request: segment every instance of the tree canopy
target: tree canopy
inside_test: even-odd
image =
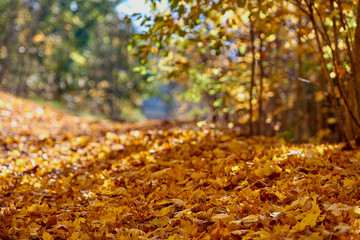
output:
[[[281,0],[235,1],[231,0],[209,1],[187,1],[171,0],[162,8],[158,7],[163,1],[151,0],[153,15],[144,17],[143,24],[147,31],[136,36],[137,53],[143,57],[143,63],[149,61],[148,71],[158,73],[157,77],[182,83],[188,87],[186,95],[196,101],[203,99],[207,104],[213,120],[221,119],[234,125],[247,123],[250,134],[272,135],[282,130],[289,137],[300,141],[316,134],[319,139],[337,138],[352,144],[359,139],[360,119],[359,115],[360,91],[359,60],[356,56],[360,48],[359,32],[358,1],[329,0]]]

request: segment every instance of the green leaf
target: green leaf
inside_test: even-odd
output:
[[[244,54],[245,54],[247,48],[246,44],[241,44],[238,49],[239,53],[243,55]]]
[[[213,104],[213,106],[217,108],[218,107],[220,107],[223,101],[223,100],[221,97],[220,99],[216,99]]]

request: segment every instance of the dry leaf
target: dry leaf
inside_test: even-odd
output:
[[[8,94],[0,93],[0,194],[0,238],[11,239],[16,235],[17,239],[125,239],[131,238],[192,239],[220,239],[230,237],[248,239],[270,239],[274,237],[293,239],[324,239],[334,236],[339,238],[356,238],[358,233],[360,178],[358,171],[359,150],[344,151],[341,145],[288,144],[281,140],[261,137],[241,138],[234,133],[204,127],[198,128],[187,125],[178,126],[159,122],[130,123],[94,122],[65,114],[56,110],[14,97]]]

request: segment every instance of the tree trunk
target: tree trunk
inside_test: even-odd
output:
[[[332,18],[333,26],[332,28],[333,32],[333,36],[334,50],[332,47],[333,57],[332,56],[335,73],[338,79],[338,86],[340,90],[343,101],[345,106],[341,106],[345,109],[344,120],[345,129],[346,133],[349,137],[349,139],[353,139],[353,127],[354,127],[351,120],[350,111],[354,111],[356,108],[356,102],[354,102],[356,96],[352,94],[354,93],[353,88],[347,93],[345,93],[345,84],[343,78],[339,73],[338,65],[339,67],[343,61],[340,57],[340,52],[338,46],[338,41],[339,37],[338,28],[336,25],[337,20],[336,19],[335,14]],[[334,0],[331,0],[330,4],[330,8],[333,13],[335,10],[335,4]],[[348,85],[352,85],[351,81]]]
[[[355,80],[355,85],[356,93],[360,93],[360,46],[360,0],[358,0],[357,13],[357,19],[356,21],[357,25],[355,35],[354,58],[353,56],[354,61],[354,70],[353,68]],[[359,115],[360,111],[359,109],[360,107],[360,103],[358,102],[357,101],[358,107],[357,111],[358,115]],[[358,143],[360,142],[360,136],[358,135],[356,136],[355,136]],[[358,116],[357,117],[357,119],[360,119],[360,116]],[[359,95],[356,97],[360,97]]]
[[[317,101],[317,112],[316,116],[317,124],[317,129],[320,130],[324,130],[328,128],[326,120],[327,114],[329,113],[324,111],[324,99],[319,99],[321,100]],[[322,69],[319,73],[319,78],[318,76],[319,82],[319,90],[323,95],[325,92],[325,78],[323,70]]]
[[[263,122],[263,114],[262,110],[263,106],[263,85],[264,75],[263,56],[262,51],[263,43],[264,39],[260,37],[260,53],[259,68],[260,72],[259,83],[259,94],[258,99],[259,103],[258,116],[258,135],[262,135],[262,131],[261,127]]]
[[[249,123],[250,135],[252,135],[254,134],[253,127],[253,108],[252,101],[253,89],[255,85],[255,60],[256,62],[255,55],[255,36],[253,22],[250,14],[249,18],[250,22],[250,28],[251,46],[252,56],[251,75],[251,80],[249,92]]]
[[[301,34],[298,32],[297,36],[298,40],[297,51],[297,62],[298,64],[296,84],[296,92],[295,113],[296,119],[295,140],[297,142],[301,142],[302,140],[304,128],[303,126],[305,125],[306,121],[302,120],[301,120],[304,114],[302,110],[302,103],[301,105],[302,100],[306,102],[306,99],[302,99],[303,95],[303,87],[302,82],[298,79],[302,77],[302,70],[303,66],[302,57],[303,57],[301,53],[302,53]],[[301,25],[301,18],[299,18],[298,24]]]
[[[330,97],[331,103],[339,130],[343,140],[345,141],[348,147],[352,147],[344,125],[344,121],[342,113],[343,113],[341,106],[341,105],[338,104],[336,97],[334,84],[326,65],[326,60],[324,59],[323,52],[323,46],[320,40],[319,31],[318,26],[315,20],[314,13],[313,5],[312,3],[308,3],[309,16],[314,28],[315,38],[317,45],[320,57],[323,70],[330,87]]]
[[[13,31],[15,20],[17,16],[18,12],[17,7],[17,1],[13,0],[14,1],[10,1],[11,3],[10,9],[11,7],[10,18],[8,24],[8,29],[6,41],[5,45],[6,47],[7,54],[3,64],[1,68],[0,75],[0,84],[5,85],[5,83],[4,81],[6,77],[6,75],[8,71],[8,67],[10,66],[11,58],[11,47],[13,42],[12,41]]]

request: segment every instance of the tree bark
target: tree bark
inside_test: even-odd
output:
[[[258,135],[262,135],[262,131],[261,127],[263,122],[263,114],[262,110],[263,106],[263,85],[264,75],[263,56],[262,51],[263,43],[264,39],[260,37],[260,51],[259,49],[260,54],[259,67],[260,72],[259,83],[259,94],[258,98],[259,104],[258,115]]]
[[[11,2],[10,9],[10,18],[8,24],[6,43],[5,43],[7,54],[1,69],[0,74],[0,84],[5,85],[4,81],[6,77],[11,61],[11,50],[13,33],[15,20],[17,16],[18,12],[17,7],[17,1],[13,0],[14,1],[9,1]]]
[[[357,94],[359,94],[360,92],[360,45],[360,0],[358,0],[357,13],[357,17],[356,21],[357,25],[355,35],[354,58],[353,56],[354,61],[354,65],[355,89]],[[355,137],[358,143],[360,142],[360,137],[359,135],[355,136]],[[357,111],[358,115],[359,115],[360,111],[359,113],[360,104],[358,101],[357,103],[358,107]],[[360,116],[358,116],[357,117],[357,119],[360,119]],[[359,131],[355,131],[358,133],[359,133]],[[356,97],[360,97],[359,95]]]
[[[324,46],[321,43],[319,35],[319,30],[317,24],[315,20],[314,15],[313,3],[309,2],[307,6],[309,11],[309,16],[314,28],[315,38],[320,56],[322,66],[325,75],[330,87],[330,98],[336,120],[337,123],[339,128],[340,134],[342,138],[346,143],[348,147],[352,147],[344,125],[344,121],[342,113],[341,107],[338,103],[335,94],[335,87],[333,81],[327,68],[325,59],[324,59],[322,47]]]
[[[357,25],[355,35],[354,57],[355,65],[355,70],[354,68],[355,74],[355,78],[358,92],[360,92],[360,51],[360,0],[358,0],[357,15],[357,19],[356,21]]]
[[[253,110],[252,99],[253,89],[255,85],[255,60],[256,62],[255,55],[255,36],[253,22],[251,18],[251,16],[249,16],[250,24],[250,29],[251,47],[252,55],[251,74],[251,80],[249,92],[249,123],[250,135],[253,135],[254,133],[253,128],[253,124],[252,120],[253,116]]]
[[[297,65],[298,63],[297,69],[296,90],[295,114],[297,123],[296,125],[295,140],[297,142],[301,142],[303,137],[304,129],[305,131],[304,126],[307,122],[303,120],[301,120],[304,114],[302,110],[302,106],[301,102],[306,100],[307,99],[302,99],[303,95],[303,86],[302,82],[298,80],[302,75],[303,64],[302,57],[302,49],[301,36],[300,32],[298,32],[297,37],[298,42],[297,49]],[[299,18],[298,24],[301,25],[301,18]]]

